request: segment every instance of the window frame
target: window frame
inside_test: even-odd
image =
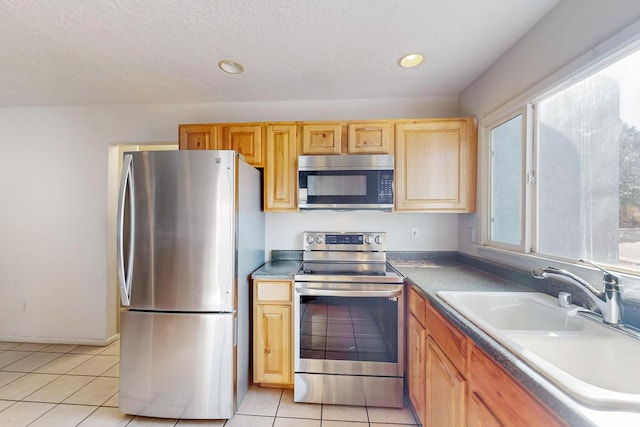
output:
[[[532,219],[528,209],[533,197],[532,186],[529,177],[532,170],[532,125],[532,104],[527,104],[511,111],[490,122],[481,124],[482,159],[484,175],[483,179],[482,224],[482,244],[485,246],[508,251],[523,253],[531,253],[531,233]],[[517,245],[491,240],[492,184],[491,170],[492,172],[491,135],[492,130],[519,116],[523,117],[521,121],[522,125],[521,133],[520,186],[520,212],[519,216],[520,234],[520,244]]]
[[[525,258],[521,260],[532,260],[576,264],[577,260],[538,253],[538,190],[536,181],[538,166],[538,132],[537,107],[538,103],[585,79],[634,52],[640,49],[640,20],[598,45],[567,65],[481,118],[478,127],[479,168],[478,173],[478,207],[475,226],[479,229],[477,245],[481,251],[487,251],[488,256],[493,252]],[[510,245],[490,240],[490,217],[491,211],[490,188],[491,182],[490,133],[492,129],[520,114],[523,114],[523,182],[521,222],[521,245]],[[639,271],[616,265],[605,265],[608,269],[640,279]]]

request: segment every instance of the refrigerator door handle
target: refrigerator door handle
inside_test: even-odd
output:
[[[119,196],[118,208],[117,231],[117,259],[118,277],[122,306],[129,306],[131,301],[131,288],[133,264],[133,259],[135,239],[135,199],[133,169],[133,156],[129,154],[124,156]],[[125,210],[128,206],[129,212],[129,237],[126,270],[125,272],[124,247],[124,226]],[[130,203],[126,204],[127,192],[128,188],[129,202]]]

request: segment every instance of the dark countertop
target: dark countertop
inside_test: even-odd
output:
[[[468,336],[518,381],[572,427],[587,426],[603,426],[607,427],[640,426],[640,413],[597,410],[583,406],[571,398],[455,310],[437,295],[437,291],[535,291],[540,292],[546,290],[521,284],[521,274],[508,272],[506,278],[486,272],[479,268],[472,267],[467,264],[476,262],[476,260],[461,258],[466,263],[458,262],[454,256],[420,258],[409,254],[399,253],[388,257],[392,265],[406,278],[407,282],[427,298],[438,311]],[[261,280],[292,280],[301,262],[292,251],[281,257],[275,257],[253,273],[251,278]],[[546,289],[547,293],[552,293],[556,289]]]
[[[498,363],[524,386],[571,426],[640,426],[640,413],[596,410],[583,406],[561,391],[554,385],[455,310],[437,295],[437,291],[540,291],[460,263],[448,263],[442,265],[423,267],[396,266],[397,270],[406,277],[407,281],[424,295],[440,313],[466,334],[481,348],[495,359]]]
[[[301,261],[295,260],[273,260],[267,262],[261,267],[252,273],[251,278],[255,280],[294,280],[294,275],[301,263]]]

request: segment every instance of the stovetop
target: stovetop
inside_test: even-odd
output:
[[[329,282],[372,283],[403,283],[404,277],[391,266],[387,263],[384,263],[384,267],[382,271],[375,271],[371,272],[363,271],[356,271],[356,266],[351,270],[345,268],[338,271],[319,268],[315,270],[305,270],[305,263],[303,263],[295,274],[294,280],[300,282],[304,281],[309,282]]]
[[[386,232],[304,232],[303,237],[303,262],[295,276],[295,280],[301,282],[338,282],[361,283],[403,283],[404,277],[386,262]]]

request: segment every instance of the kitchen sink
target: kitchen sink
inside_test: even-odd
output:
[[[560,307],[557,299],[546,294],[533,292],[488,292],[442,291],[437,294],[461,314],[499,342],[575,399],[593,407],[612,409],[640,409],[640,371],[637,367],[640,350],[640,340],[577,314],[582,308],[576,306]]]
[[[577,331],[584,329],[585,323],[575,315],[580,308],[576,306],[565,308],[559,307],[556,299],[546,294],[531,292],[442,292],[437,294],[476,323],[486,324],[490,328],[502,330]]]

